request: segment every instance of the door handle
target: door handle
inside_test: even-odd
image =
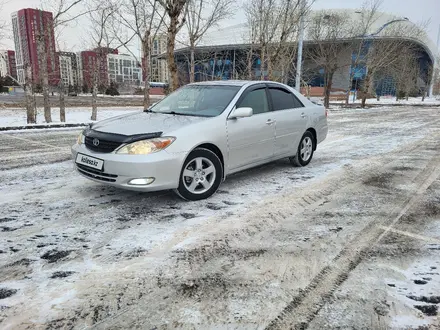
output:
[[[267,125],[271,125],[275,123],[275,121],[270,119],[269,118],[266,122]]]
[[[301,112],[301,117],[304,118],[306,118],[306,114],[303,112],[302,114]]]

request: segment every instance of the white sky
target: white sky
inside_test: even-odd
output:
[[[382,11],[407,18],[416,23],[422,22],[430,20],[430,24],[427,31],[433,43],[436,43],[440,24],[440,0],[383,0]],[[85,49],[90,45],[87,37],[88,19],[84,17],[62,31],[59,45],[62,50],[71,51],[79,51]],[[6,2],[0,12],[0,20],[10,22],[11,13],[20,9],[29,7],[36,8],[40,6],[40,0],[0,0],[0,2]],[[316,0],[313,9],[340,8],[359,8],[364,0]],[[235,16],[221,24],[224,27],[235,24],[245,22],[245,18],[242,10],[238,10]],[[0,48],[9,49],[14,49],[12,37],[10,39],[0,40]],[[13,35],[12,31],[8,34]]]

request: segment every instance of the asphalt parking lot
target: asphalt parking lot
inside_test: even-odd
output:
[[[332,110],[329,116],[330,134],[318,149],[311,164],[304,168],[295,168],[283,160],[232,176],[225,181],[217,194],[208,200],[190,203],[182,201],[170,192],[140,193],[123,191],[86,180],[75,173],[70,157],[70,146],[76,139],[79,130],[58,130],[0,133],[0,329],[83,329],[90,326],[99,329],[194,329],[372,329],[438,329],[440,322],[437,315],[440,293],[440,107],[414,107]]]

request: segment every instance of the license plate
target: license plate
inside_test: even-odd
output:
[[[76,163],[99,170],[102,170],[103,168],[104,161],[103,160],[88,156],[78,153],[76,159]]]

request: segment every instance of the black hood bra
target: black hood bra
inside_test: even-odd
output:
[[[92,127],[88,127],[90,128],[85,129],[83,133],[85,137],[94,138],[101,140],[116,142],[123,144],[130,143],[142,140],[157,138],[162,136],[163,132],[156,132],[139,134],[131,135],[127,135],[111,133],[102,132],[92,129]]]

